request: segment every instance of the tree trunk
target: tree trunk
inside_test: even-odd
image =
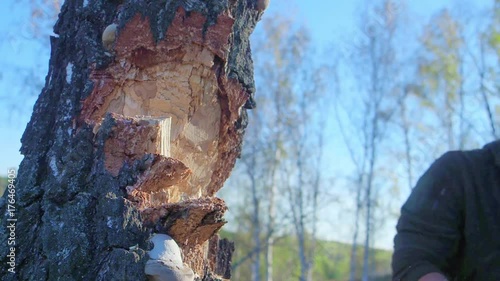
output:
[[[268,207],[268,216],[266,239],[266,252],[265,261],[266,265],[265,280],[268,281],[273,281],[273,270],[274,248],[274,239],[276,211],[275,200],[276,188],[276,171],[279,160],[280,154],[276,143],[274,146],[274,154],[272,158],[272,165],[270,175],[270,185],[268,193],[269,206]],[[280,133],[278,133],[276,139],[276,140],[280,140]],[[277,110],[278,115],[280,110]]]
[[[252,145],[252,154],[248,155],[249,159],[249,164],[247,168],[247,173],[250,180],[252,197],[252,206],[253,210],[251,219],[252,223],[253,233],[252,237],[255,251],[255,254],[253,255],[252,270],[252,281],[261,281],[260,269],[261,253],[262,248],[261,241],[261,230],[260,213],[259,211],[261,202],[259,196],[256,177],[257,177],[255,169],[257,164],[256,161],[257,150],[255,145]]]
[[[0,258],[3,265],[12,260],[8,255],[14,247],[14,274],[5,266],[1,267],[2,280],[147,280],[145,268],[152,245],[148,240],[153,233],[169,234],[180,247],[186,266],[193,270],[196,280],[212,280],[229,279],[233,243],[218,239],[217,232],[224,224],[225,203],[214,196],[229,175],[240,152],[241,141],[246,123],[246,109],[253,106],[253,69],[248,38],[262,12],[261,1],[208,1],[186,0],[151,1],[95,1],[66,1],[54,29],[55,36],[51,38],[52,52],[45,86],[34,108],[34,112],[23,136],[21,152],[24,156],[18,174],[14,204],[8,201],[7,192],[0,201],[2,221],[0,240],[5,241],[15,233],[15,245],[0,243]],[[15,230],[5,227],[9,205],[15,206]]]
[[[363,176],[361,172],[357,181],[356,194],[356,204],[355,219],[352,244],[351,249],[350,262],[350,266],[349,281],[356,281],[356,273],[358,261],[357,257],[357,253],[359,228],[359,222],[361,214],[362,208],[362,204],[361,195],[363,187],[362,188],[363,182]]]

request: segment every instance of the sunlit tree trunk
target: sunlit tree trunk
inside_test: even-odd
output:
[[[363,181],[362,179],[364,175],[360,174],[357,182],[356,189],[356,199],[355,203],[356,205],[354,226],[352,242],[350,258],[350,266],[349,281],[356,281],[356,273],[358,261],[357,258],[358,245],[359,225],[360,217],[362,209],[362,202],[361,197]]]
[[[252,281],[261,281],[260,270],[261,266],[261,262],[260,256],[262,248],[261,241],[261,234],[260,209],[261,201],[260,203],[259,192],[257,185],[257,180],[256,169],[258,165],[256,161],[257,154],[258,152],[255,144],[252,143],[251,154],[247,156],[248,162],[246,169],[250,181],[252,204],[252,209],[253,209],[251,221],[252,221],[253,234],[252,236],[254,249],[255,253],[253,257],[252,272]]]
[[[276,172],[277,166],[279,162],[279,157],[280,153],[278,148],[278,144],[281,139],[279,130],[275,140],[274,148],[275,150],[273,159],[273,165],[271,169],[270,177],[269,200],[268,218],[267,231],[266,254],[266,281],[273,281],[273,273],[274,243],[276,211],[276,204],[275,200],[276,190]],[[277,116],[280,116],[279,104],[278,102],[276,106],[277,110]]]
[[[401,126],[403,132],[404,144],[404,149],[406,164],[406,172],[408,179],[408,185],[410,192],[413,188],[413,169],[412,146],[412,142],[410,139],[410,131],[411,125],[408,119],[407,112],[407,107],[405,98],[408,94],[405,88],[404,98],[401,99],[399,103]]]
[[[389,94],[395,86],[397,75],[394,67],[395,59],[393,44],[393,39],[397,24],[398,17],[394,2],[387,0],[373,6],[373,11],[378,15],[378,19],[369,19],[368,24],[364,23],[364,28],[366,39],[365,43],[361,46],[359,56],[370,64],[367,73],[359,73],[360,80],[365,82],[366,95],[363,100],[365,112],[363,120],[362,131],[366,165],[362,174],[366,175],[364,194],[365,212],[365,232],[362,277],[362,281],[369,281],[371,277],[372,244],[375,230],[375,219],[374,204],[377,200],[377,195],[375,183],[376,177],[376,166],[379,160],[379,150],[384,137],[385,130],[399,103],[389,100]],[[398,100],[398,97],[393,97],[393,100]],[[365,63],[362,59],[359,63]]]

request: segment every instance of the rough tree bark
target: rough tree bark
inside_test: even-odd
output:
[[[230,278],[230,261],[234,246],[230,242],[218,239],[217,232],[224,224],[223,215],[226,209],[224,202],[214,196],[228,176],[239,154],[246,121],[245,108],[253,108],[254,81],[249,38],[268,1],[256,0],[187,0],[137,1],[86,0],[82,1],[65,1],[51,39],[52,52],[45,86],[34,108],[34,112],[23,136],[21,152],[25,156],[19,168],[16,198],[16,216],[15,275],[7,271],[9,247],[5,242],[0,243],[1,280],[146,280],[145,267],[152,244],[148,240],[153,233],[164,233],[172,237],[180,247],[186,264],[194,271],[197,280],[218,280]],[[6,228],[7,204],[5,195],[0,201],[2,219],[0,241],[6,241],[11,230]],[[111,31],[102,42],[103,30]]]

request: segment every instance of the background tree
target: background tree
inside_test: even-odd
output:
[[[426,100],[430,103],[429,109],[434,109],[435,115],[441,122],[441,126],[442,130],[436,128],[434,131],[445,134],[441,138],[442,142],[447,144],[447,149],[463,149],[466,138],[464,119],[465,108],[462,72],[463,72],[463,62],[461,33],[462,33],[460,25],[451,16],[448,11],[444,11],[439,15],[425,28],[421,41],[425,51],[424,55],[421,59],[419,74],[422,76],[421,83]]]
[[[23,4],[30,9],[25,13],[29,18],[29,22],[23,22],[23,19],[16,19],[16,21],[11,23],[15,28],[10,27],[5,30],[3,44],[10,46],[9,51],[19,53],[27,49],[34,50],[39,54],[43,54],[46,56],[39,56],[32,58],[29,65],[13,60],[10,56],[0,57],[0,63],[12,70],[15,74],[7,70],[0,71],[0,79],[4,78],[8,81],[12,81],[18,79],[22,80],[19,89],[0,94],[0,102],[8,108],[9,108],[7,116],[13,117],[10,121],[17,121],[29,113],[34,100],[43,88],[45,75],[47,67],[47,61],[40,58],[50,55],[50,45],[49,36],[52,35],[52,28],[56,20],[60,10],[61,3],[57,0],[24,0],[16,3],[16,7],[8,7],[8,9],[19,9],[19,4]]]
[[[377,180],[377,167],[381,158],[381,144],[386,136],[387,124],[393,116],[397,105],[398,96],[393,94],[398,78],[398,70],[397,55],[394,45],[394,39],[398,24],[398,13],[396,4],[391,1],[383,1],[367,7],[360,24],[360,29],[363,33],[358,42],[352,45],[353,51],[346,57],[356,79],[356,89],[358,93],[355,97],[349,96],[344,107],[348,107],[351,123],[340,127],[349,126],[352,134],[347,135],[344,131],[344,137],[356,169],[356,206],[355,225],[353,239],[357,240],[359,230],[358,225],[361,207],[364,211],[365,231],[362,280],[369,280],[372,265],[370,248],[373,242],[372,237],[374,230],[374,208]],[[351,256],[351,268],[350,279],[354,280],[356,265],[357,241],[353,241]],[[354,140],[358,143],[352,144]]]
[[[265,241],[264,255],[255,255],[256,260],[264,256],[266,280],[274,279],[272,268],[274,237],[279,234],[291,234],[287,231],[292,227],[297,240],[300,269],[299,275],[301,280],[311,280],[314,255],[315,225],[317,221],[318,198],[322,181],[320,174],[324,123],[327,109],[322,106],[326,100],[323,95],[323,80],[324,70],[312,61],[310,42],[305,29],[292,27],[287,19],[263,21],[264,31],[256,44],[262,47],[255,52],[258,87],[259,94],[257,109],[251,113],[251,126],[259,127],[258,131],[249,130],[246,140],[249,145],[244,148],[243,155],[248,155],[233,178],[245,177],[249,185],[260,187],[257,189],[240,186],[246,190],[251,190],[253,201],[253,218],[257,217],[256,207],[260,207],[264,215],[259,219],[251,219],[254,249],[259,249],[261,241]],[[259,236],[255,230],[261,226],[266,226]],[[282,195],[280,199],[274,197],[277,193]],[[284,223],[292,225],[283,228]],[[255,259],[253,267],[256,271]],[[277,220],[282,222],[276,225]]]

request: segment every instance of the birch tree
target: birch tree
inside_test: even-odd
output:
[[[402,98],[393,92],[398,80],[398,65],[394,43],[399,19],[398,5],[391,1],[383,1],[367,6],[359,27],[362,33],[356,42],[351,43],[352,51],[347,54],[346,58],[355,79],[355,87],[357,94],[344,97],[339,109],[344,109],[349,117],[339,119],[343,136],[349,151],[351,159],[355,165],[355,183],[356,188],[353,242],[351,253],[350,280],[355,280],[356,273],[358,234],[359,236],[359,220],[364,217],[364,246],[362,274],[362,281],[370,280],[371,262],[371,248],[373,241],[372,235],[374,231],[374,209],[376,190],[377,166],[380,160],[381,144],[384,140],[389,122],[393,117],[397,107],[397,101]],[[345,125],[341,123],[346,119],[350,122]]]
[[[311,47],[306,29],[294,26],[289,19],[279,18],[262,22],[263,32],[254,41],[260,47],[255,49],[256,75],[258,96],[256,109],[250,115],[253,125],[258,131],[249,130],[246,136],[248,146],[244,147],[242,164],[237,170],[236,178],[242,177],[247,178],[248,186],[247,190],[251,190],[252,208],[251,230],[254,234],[252,250],[253,263],[252,268],[256,270],[261,257],[256,249],[262,250],[265,264],[261,269],[264,274],[264,280],[272,280],[278,275],[273,269],[273,248],[276,234],[293,234],[297,239],[299,251],[296,258],[300,262],[300,280],[311,280],[314,254],[314,237],[316,236],[317,210],[322,179],[320,175],[324,124],[328,110],[322,107],[324,70],[312,63]],[[250,174],[257,174],[254,190]],[[287,228],[293,229],[292,233],[287,232]],[[279,279],[285,278],[280,274]]]
[[[447,10],[444,10],[433,19],[429,24],[425,26],[421,41],[424,51],[420,60],[419,68],[423,97],[428,104],[428,110],[432,110],[435,116],[441,123],[440,127],[433,130],[438,133],[444,131],[437,143],[447,143],[446,149],[463,149],[466,141],[466,136],[465,119],[464,115],[465,109],[463,81],[464,81],[463,72],[464,65],[463,54],[462,28],[460,25]]]

